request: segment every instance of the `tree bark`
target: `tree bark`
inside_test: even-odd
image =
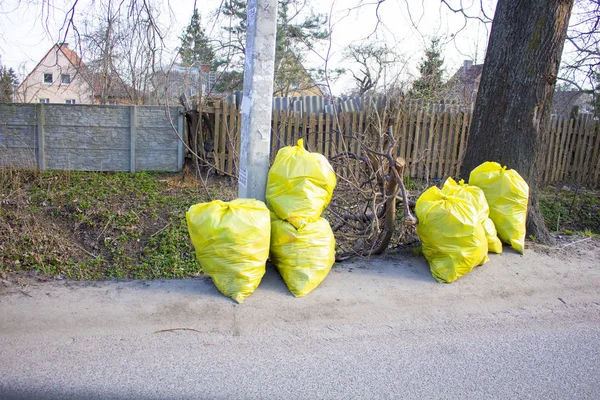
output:
[[[494,17],[488,48],[484,64],[461,174],[466,178],[474,168],[485,161],[495,161],[519,172],[530,186],[530,195],[527,222],[527,233],[534,236],[542,243],[552,243],[553,239],[546,228],[539,208],[538,193],[548,125],[552,110],[552,103],[556,79],[574,0],[499,0]]]

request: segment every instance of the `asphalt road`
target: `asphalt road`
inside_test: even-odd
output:
[[[0,297],[0,398],[76,399],[246,399],[338,399],[358,398],[448,399],[600,399],[600,255],[598,247],[588,247],[575,258],[571,254],[527,252],[524,258],[509,251],[448,286],[434,282],[423,259],[399,256],[337,267],[318,290],[301,300],[291,297],[275,270],[269,270],[257,292],[240,306],[219,294],[209,280],[104,282],[91,284],[67,282],[40,283],[5,291]]]

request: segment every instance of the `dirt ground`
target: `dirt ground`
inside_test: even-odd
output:
[[[430,274],[426,259],[412,248],[402,248],[388,252],[382,256],[369,259],[356,259],[334,265],[331,275],[342,273],[369,274],[374,273],[387,275],[402,283],[402,287],[407,287],[410,291],[410,283],[416,281],[430,285],[435,288],[447,286],[456,287],[484,285],[488,288],[493,285],[493,280],[499,272],[514,274],[515,283],[534,279],[550,287],[557,286],[563,276],[569,275],[569,281],[585,282],[589,283],[591,277],[600,278],[600,238],[571,235],[555,235],[557,244],[551,247],[539,245],[533,242],[526,242],[526,254],[521,256],[505,245],[503,255],[490,254],[490,262],[481,266],[449,285],[437,283]],[[79,281],[41,275],[35,272],[25,272],[9,273],[0,271],[0,296],[15,295],[30,297],[31,291],[55,288],[57,290],[96,287],[108,284],[153,286],[163,282],[178,282],[166,280],[145,281],[141,280]],[[366,280],[360,284],[375,293],[379,290],[371,280]],[[275,279],[281,280],[274,268],[270,267],[264,280],[271,280],[268,275],[275,275]],[[210,283],[210,277],[190,278],[189,281],[205,281]],[[316,292],[326,295],[327,278],[321,288]],[[282,292],[287,298],[288,293],[282,280]],[[572,265],[576,268],[566,268]],[[260,285],[257,292],[261,291]]]
[[[276,270],[269,265],[259,288],[241,305],[220,294],[207,277],[172,280],[128,280],[94,281],[48,280],[28,274],[4,276],[0,291],[0,397],[57,399],[78,398],[389,398],[531,398],[598,398],[598,370],[600,327],[600,239],[568,236],[551,248],[529,244],[523,256],[506,247],[502,255],[490,254],[491,261],[448,285],[434,281],[425,258],[413,250],[393,252],[383,257],[337,264],[321,286],[304,298],[293,298]]]

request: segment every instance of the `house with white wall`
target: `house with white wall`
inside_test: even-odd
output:
[[[68,43],[61,43],[53,46],[17,88],[17,101],[25,103],[91,104],[93,100],[91,85],[86,78],[87,70],[84,63],[76,53],[68,47]]]

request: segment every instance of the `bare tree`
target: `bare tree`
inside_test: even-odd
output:
[[[597,85],[597,76],[600,66],[600,0],[576,0],[569,28],[567,33],[565,51],[562,69],[559,79],[581,90],[585,90],[589,92]]]
[[[330,33],[326,28],[327,17],[323,14],[313,13],[307,6],[307,0],[278,0],[278,16],[276,40],[275,75],[274,88],[276,95],[285,95],[309,84],[312,71],[302,65],[308,52],[314,49],[315,45],[328,39]],[[242,76],[241,70],[245,53],[246,27],[246,12],[247,2],[239,0],[224,0],[216,13],[217,20],[221,23],[224,34],[216,53],[221,60],[221,65],[226,66],[226,72],[220,85],[223,89],[232,90],[241,88],[241,79],[235,79]],[[225,83],[230,83],[226,88]]]
[[[148,21],[154,18],[152,9],[147,10],[150,14],[140,20],[131,20],[119,4],[111,0],[107,0],[97,5],[98,9],[97,15],[101,16],[100,23],[97,16],[92,20],[86,19],[82,30],[80,47],[85,58],[89,59],[88,66],[89,70],[88,77],[100,104],[106,104],[111,97],[126,98],[128,102],[135,104],[143,104],[148,101],[152,75],[154,70],[158,48],[156,40]]]
[[[374,91],[383,87],[386,83],[386,73],[391,67],[399,62],[400,58],[393,50],[386,45],[373,42],[366,42],[368,43],[357,45],[350,45],[345,53],[345,58],[355,63],[358,67],[358,71],[354,71],[353,69],[349,69],[354,79],[356,86],[356,95],[361,96],[370,91]]]

